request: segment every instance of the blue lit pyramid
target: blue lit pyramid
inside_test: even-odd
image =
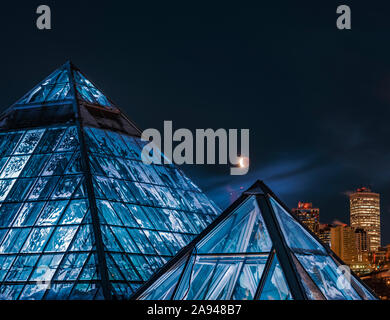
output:
[[[140,130],[93,84],[69,61],[40,83],[0,116],[0,299],[117,299],[128,298],[157,270],[187,244],[212,221],[219,212],[215,205],[174,165],[146,165],[140,160],[143,143],[140,138]]]
[[[250,188],[187,246],[183,249],[146,283],[132,298],[143,300],[354,300],[376,300],[376,296],[354,274],[348,275],[344,267],[338,268],[344,264],[329,248],[322,245],[318,239],[295,218],[283,204],[264,183],[258,181]]]

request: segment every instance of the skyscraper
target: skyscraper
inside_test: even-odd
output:
[[[66,63],[30,91],[0,116],[0,299],[98,299],[127,298],[158,269],[208,225],[219,212],[215,206],[187,176],[173,165],[145,165],[140,157],[144,143],[140,138],[140,131],[107,96],[86,78],[84,74],[71,63]]]
[[[298,218],[301,222],[307,226],[311,231],[317,235],[319,235],[319,208],[313,208],[312,203],[304,202],[299,202],[297,208],[293,208],[292,211]]]
[[[380,194],[372,192],[369,188],[362,187],[364,188],[360,188],[355,192],[350,195],[350,225],[355,228],[359,228],[365,230],[368,234],[370,245],[370,251],[376,251],[381,244],[380,215]]]

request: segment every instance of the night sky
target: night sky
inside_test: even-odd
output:
[[[208,195],[224,208],[245,188],[258,179],[262,179],[292,208],[299,201],[309,201],[319,208],[322,222],[337,220],[349,223],[348,192],[362,186],[368,186],[381,194],[383,244],[390,243],[390,129],[388,124],[390,116],[390,5],[371,2],[294,1],[263,4],[238,1],[205,2],[191,1],[172,2],[128,1],[48,1],[2,4],[0,21],[1,49],[0,106],[5,109],[61,64],[70,59],[143,129],[152,128],[162,129],[164,120],[172,120],[174,128],[249,128],[251,143],[251,167],[247,176],[229,176],[229,166],[187,166],[183,169]],[[40,3],[51,6],[53,30],[40,32],[35,26],[36,9]],[[341,31],[336,28],[336,7],[341,4],[350,4],[352,11],[352,31]]]

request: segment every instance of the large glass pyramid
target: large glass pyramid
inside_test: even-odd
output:
[[[96,299],[127,298],[157,270],[187,244],[212,221],[219,212],[215,205],[174,165],[146,165],[140,160],[143,143],[140,139],[140,131],[112,102],[73,65],[69,62],[53,73],[0,116],[0,299]]]
[[[377,297],[352,273],[349,282],[345,267],[337,268],[344,264],[330,249],[322,245],[317,238],[296,219],[264,183],[258,181],[248,190],[172,260],[151,278],[132,298],[144,300],[293,300],[373,300]]]

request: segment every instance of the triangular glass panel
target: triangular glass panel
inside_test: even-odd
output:
[[[289,247],[293,249],[299,249],[316,250],[324,253],[326,252],[323,246],[315,239],[310,235],[308,231],[287,212],[278,202],[271,197],[270,200],[274,211],[285,238]]]
[[[267,228],[256,201],[255,197],[251,197],[243,204],[239,207],[224,221],[203,240],[199,244],[197,247],[198,253],[222,253],[269,252],[272,245]]]
[[[44,80],[31,91],[16,103],[16,105],[36,103],[43,103],[47,102],[63,100],[72,98],[70,91],[70,83],[67,69],[62,68],[57,70]]]
[[[73,75],[76,83],[76,87],[80,98],[86,102],[93,104],[100,105],[106,107],[113,107],[113,105],[105,95],[98,89],[87,79],[83,76],[81,72],[74,70]]]
[[[296,254],[297,258],[318,288],[320,289],[322,293],[327,299],[334,300],[360,300],[362,299],[353,288],[350,282],[342,272],[344,268],[340,268],[330,256],[326,256],[310,254]]]
[[[259,283],[263,273],[268,257],[267,255],[257,257],[248,257],[245,261],[240,272],[240,274],[233,292],[231,299],[236,300],[253,300],[257,291]]]
[[[290,291],[288,286],[282,269],[280,265],[276,255],[273,258],[272,264],[268,272],[267,277],[265,281],[264,286],[261,291],[260,300],[291,300],[292,298]]]
[[[293,254],[292,255],[292,256],[295,266],[300,277],[300,280],[305,290],[308,299],[313,300],[325,300],[324,296],[323,295],[319,289],[314,283],[310,277]]]
[[[164,276],[160,278],[156,284],[156,287],[150,288],[143,293],[141,299],[144,300],[169,300],[171,299],[179,280],[181,274],[185,266],[185,261],[182,260],[171,268]]]

